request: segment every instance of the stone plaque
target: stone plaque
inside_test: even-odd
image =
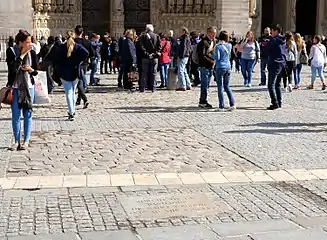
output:
[[[165,218],[180,217],[189,217],[206,216],[215,215],[220,213],[224,213],[231,210],[231,209],[225,202],[220,199],[214,200],[210,199],[205,193],[183,194],[172,194],[163,194],[151,196],[142,197],[132,196],[130,197],[126,196],[122,196],[118,197],[118,199],[128,215],[130,220],[152,220]]]

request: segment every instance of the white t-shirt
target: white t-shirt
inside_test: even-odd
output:
[[[311,63],[312,66],[319,67],[323,67],[326,62],[327,64],[326,51],[326,47],[324,45],[320,44],[318,45],[313,45],[311,50],[311,54],[309,54],[313,56]]]

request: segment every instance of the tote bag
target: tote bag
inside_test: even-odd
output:
[[[37,76],[34,77],[35,84],[34,87],[35,91],[34,104],[46,104],[50,103],[50,99],[48,94],[47,79],[46,72],[42,71],[39,71]]]

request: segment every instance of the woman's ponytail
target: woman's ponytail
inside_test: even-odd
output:
[[[68,58],[71,57],[74,47],[75,43],[73,36],[74,38],[74,33],[72,31],[68,31],[67,34],[67,39],[66,43],[67,47],[67,56]]]

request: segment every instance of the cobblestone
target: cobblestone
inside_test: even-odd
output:
[[[233,72],[232,83],[238,109],[233,113],[220,114],[214,111],[204,111],[196,108],[199,92],[197,88],[190,92],[182,93],[167,91],[159,91],[154,94],[134,94],[114,90],[114,78],[101,76],[104,85],[90,89],[89,97],[91,102],[90,108],[84,112],[78,109],[77,120],[73,123],[66,121],[65,113],[66,109],[62,89],[58,88],[52,96],[52,103],[48,106],[35,106],[32,143],[30,151],[25,154],[19,153],[9,154],[5,149],[9,142],[11,129],[9,107],[3,108],[0,130],[0,160],[0,177],[5,175],[10,176],[74,174],[109,172],[124,173],[164,172],[169,171],[191,172],[211,169],[228,170],[242,169],[251,170],[261,169],[266,170],[275,170],[295,168],[327,168],[323,153],[326,128],[324,113],[327,107],[324,92],[301,90],[285,95],[284,109],[273,112],[264,111],[264,106],[268,105],[268,94],[264,88],[255,87],[248,89],[241,87],[241,76]],[[216,88],[210,88],[211,103],[216,101]],[[305,67],[302,76],[305,85],[310,74]],[[271,147],[282,150],[271,154]],[[6,74],[1,74],[0,81],[4,83]],[[256,71],[254,85],[258,80],[258,71]]]
[[[24,235],[28,236],[34,234],[39,235],[53,233],[106,231],[178,226],[219,224],[228,224],[261,221],[268,221],[274,219],[291,219],[301,225],[307,223],[306,227],[323,227],[325,221],[321,220],[319,225],[315,225],[319,219],[327,219],[327,198],[318,195],[318,191],[325,191],[320,186],[327,186],[327,181],[312,181],[304,183],[285,184],[287,183],[254,184],[240,185],[236,184],[216,186],[155,189],[150,189],[141,191],[109,192],[104,188],[100,188],[89,193],[82,191],[58,191],[57,194],[48,195],[46,191],[33,191],[26,194],[24,190],[13,190],[5,191],[1,206],[1,221],[0,228],[7,237],[12,236]],[[212,210],[210,216],[199,210],[195,216],[177,215],[167,212],[165,218],[155,214],[149,219],[130,217],[124,203],[120,200],[123,196],[126,200],[134,201],[135,197],[142,197],[148,201],[151,197],[178,196],[199,196],[205,193],[215,205],[219,205],[222,200],[230,207],[218,211]],[[167,204],[176,204],[171,202]]]

